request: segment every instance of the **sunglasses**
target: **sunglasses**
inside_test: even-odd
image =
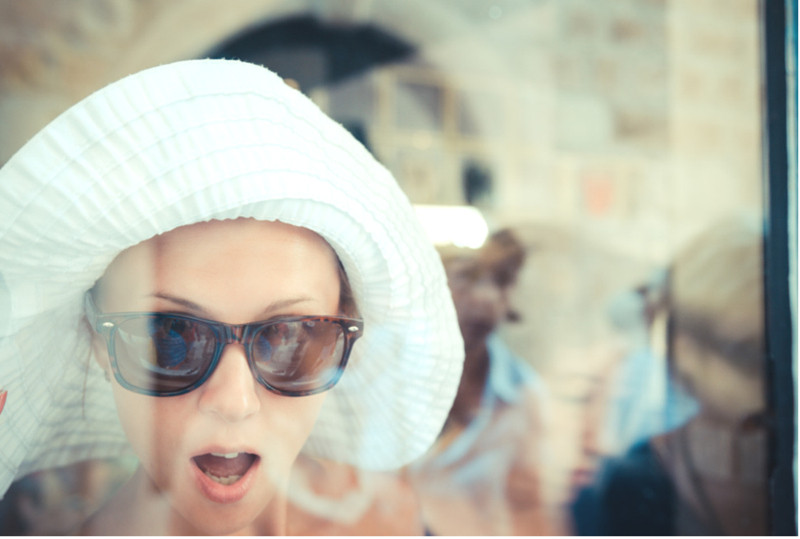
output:
[[[285,396],[306,396],[326,391],[336,384],[344,370],[354,343],[363,334],[363,320],[326,316],[303,316],[283,317],[247,324],[233,325],[180,314],[152,312],[100,313],[90,293],[85,294],[85,311],[91,327],[106,340],[112,370],[119,384],[134,392],[154,396],[176,396],[192,391],[203,384],[218,366],[224,347],[237,341],[243,345],[251,372],[261,385],[273,392]]]

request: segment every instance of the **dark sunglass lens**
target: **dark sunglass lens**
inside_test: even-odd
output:
[[[269,325],[256,334],[253,343],[254,362],[259,376],[273,387],[287,392],[300,393],[313,392],[327,387],[337,379],[344,350],[345,339],[340,325],[333,321],[316,320],[281,322]]]
[[[155,314],[127,320],[118,325],[114,341],[118,368],[125,381],[137,388],[156,393],[166,393],[180,391],[192,385],[204,375],[215,351],[216,341],[213,331],[209,326],[193,320],[169,315]]]

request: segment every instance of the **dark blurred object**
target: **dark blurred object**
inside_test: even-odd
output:
[[[282,19],[249,29],[227,41],[207,53],[204,57],[217,58],[233,58],[264,65],[272,69],[285,78],[294,79],[305,93],[320,85],[329,85],[357,75],[378,65],[402,60],[415,53],[415,48],[408,43],[372,25],[366,24],[328,24],[310,15]]]
[[[35,472],[13,483],[0,502],[0,535],[7,536],[25,535],[36,536],[68,535],[75,533],[86,519],[110,498],[111,494],[129,478],[135,466],[135,461],[125,458],[114,460],[98,460],[81,462],[68,466]]]
[[[463,172],[463,189],[466,202],[471,205],[480,205],[491,201],[493,190],[493,182],[491,172],[487,167],[476,162],[469,162],[465,164]]]
[[[348,130],[358,142],[362,144],[370,153],[374,153],[368,137],[367,131],[363,123],[350,121],[352,122],[342,122],[343,127]]]

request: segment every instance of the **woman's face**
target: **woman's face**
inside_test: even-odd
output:
[[[157,493],[165,494],[180,519],[202,533],[223,534],[238,530],[253,523],[285,485],[290,468],[311,431],[326,393],[303,397],[285,397],[270,392],[256,381],[250,370],[241,343],[227,344],[216,369],[204,385],[186,394],[169,397],[151,397],[128,391],[111,378],[121,423]],[[109,266],[102,282],[100,307],[103,312],[149,311],[181,313],[231,324],[241,324],[284,315],[337,315],[340,284],[336,256],[327,243],[313,232],[281,223],[241,219],[233,221],[215,221],[183,227],[128,249]],[[105,342],[94,341],[102,363],[107,361]],[[217,479],[205,473],[200,467],[217,472]]]
[[[508,314],[510,303],[510,286],[498,281],[497,276],[492,269],[481,264],[477,257],[464,257],[447,261],[445,265],[448,281],[464,339],[468,344],[482,342]]]

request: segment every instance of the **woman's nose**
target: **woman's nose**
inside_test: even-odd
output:
[[[216,414],[228,422],[234,422],[244,419],[260,410],[260,402],[258,394],[258,383],[251,371],[245,353],[244,347],[238,343],[227,344],[223,351],[216,368],[209,378],[199,389],[201,393],[198,406],[202,412]]]

